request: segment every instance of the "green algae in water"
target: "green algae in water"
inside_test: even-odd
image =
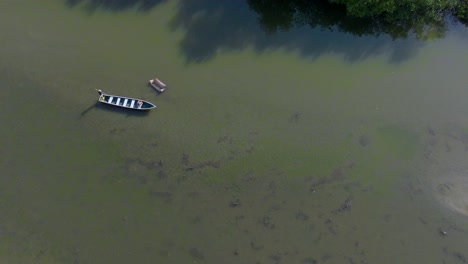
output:
[[[411,132],[403,129],[397,126],[383,126],[385,127],[378,128],[375,134],[375,142],[381,156],[387,156],[402,160],[408,160],[413,159],[417,151],[418,141],[418,136]]]
[[[256,144],[254,153],[242,155],[232,160],[222,160],[219,168],[205,168],[201,174],[207,184],[235,183],[241,175],[249,173],[263,179],[280,179],[308,178],[317,179],[329,177],[337,170],[342,170],[345,175],[351,179],[360,180],[365,184],[369,184],[379,191],[389,190],[392,186],[407,169],[409,164],[417,153],[419,141],[418,136],[409,131],[394,125],[376,127],[367,137],[369,141],[366,146],[362,146],[356,136],[350,135],[339,141],[328,145],[306,142],[301,146],[293,145],[276,137],[272,142],[264,141]],[[237,185],[236,189],[241,188]]]
[[[412,163],[418,152],[419,142],[418,136],[411,131],[402,128],[395,125],[384,125],[371,130],[368,135],[368,145],[360,147],[355,153],[356,157],[356,166],[350,173],[354,178],[359,179],[372,186],[374,190],[380,193],[388,193],[394,186],[394,185],[401,177],[409,172]]]

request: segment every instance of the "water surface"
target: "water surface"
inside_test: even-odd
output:
[[[267,34],[258,23],[257,16],[246,3],[209,1],[155,1],[142,5],[89,5],[85,2],[50,0],[40,2],[23,0],[0,2],[1,29],[0,96],[1,139],[0,158],[0,260],[10,263],[418,263],[464,263],[468,257],[467,195],[468,177],[466,168],[468,137],[466,74],[468,59],[466,48],[468,32],[465,27],[453,25],[444,38],[423,42],[410,38],[393,41],[386,35],[357,37],[345,32],[322,31],[305,26]],[[130,112],[98,105],[96,89],[151,101],[159,107],[147,113]],[[145,83],[153,77],[159,77],[170,87],[159,95]]]

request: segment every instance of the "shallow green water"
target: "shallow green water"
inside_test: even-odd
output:
[[[0,2],[0,114],[2,128],[0,132],[0,261],[8,263],[464,263],[468,239],[466,154],[468,124],[466,99],[467,29],[454,26],[444,39],[421,43],[410,39],[393,42],[385,38],[356,38],[343,33],[322,32],[304,28],[266,36],[256,23],[256,15],[244,4],[198,3],[164,1],[143,12],[137,8],[87,10],[85,4],[71,7],[59,0],[35,1],[23,0]],[[158,109],[145,114],[118,110],[96,104],[98,96],[94,89],[152,101]],[[159,95],[145,83],[156,75],[169,85],[168,91]],[[234,19],[223,28],[223,19]],[[440,236],[440,230],[447,231],[448,236]]]

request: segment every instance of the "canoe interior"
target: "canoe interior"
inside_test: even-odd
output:
[[[112,95],[110,95],[104,94],[100,96],[99,101],[107,104],[121,107],[126,108],[138,110],[148,110],[156,107],[155,105],[149,102],[139,99],[125,97]]]
[[[165,88],[162,88],[158,86],[154,83],[150,83],[151,86],[159,92],[161,93],[164,92]]]

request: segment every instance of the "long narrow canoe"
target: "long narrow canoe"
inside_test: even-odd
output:
[[[119,107],[137,110],[149,110],[156,107],[157,106],[147,101],[140,99],[133,98],[121,96],[105,94],[101,90],[97,90],[100,96],[98,100],[99,102]]]

